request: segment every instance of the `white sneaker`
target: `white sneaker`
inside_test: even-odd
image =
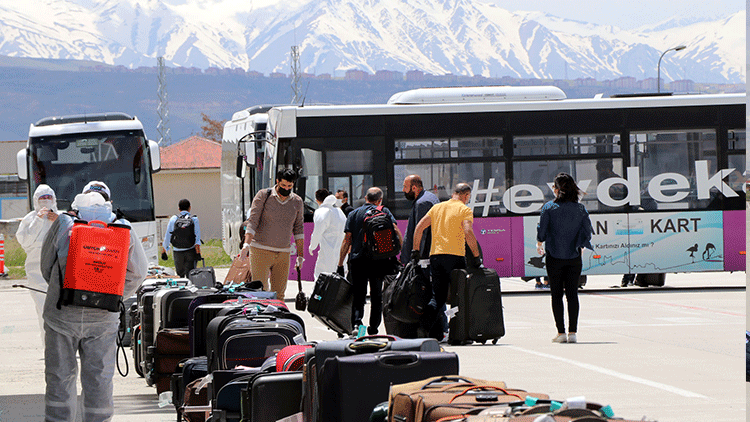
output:
[[[567,339],[567,343],[576,343],[577,341],[577,337],[575,333],[569,333]]]
[[[564,334],[558,334],[554,339],[553,337],[552,342],[557,343],[566,343],[568,340],[566,334],[562,333]]]

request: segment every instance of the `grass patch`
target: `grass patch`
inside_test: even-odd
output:
[[[205,266],[216,267],[227,267],[231,265],[232,259],[224,251],[221,240],[213,239],[205,242],[201,247],[201,255],[205,261]],[[163,260],[159,256],[159,265],[169,267],[174,267],[174,261],[172,253],[168,253],[168,260]]]
[[[9,279],[21,279],[26,278],[25,267],[26,254],[14,235],[13,237],[7,236],[4,242],[4,254],[5,261],[4,263],[6,273],[7,271]]]
[[[18,241],[14,237],[5,240],[5,267],[10,279],[22,279],[26,278],[25,267],[26,253],[20,245]],[[231,258],[227,255],[223,249],[221,240],[215,239],[208,241],[201,246],[201,254],[205,261],[205,266],[222,267],[227,267],[231,265]],[[159,265],[170,267],[174,268],[174,261],[172,255],[168,253],[169,259],[165,261],[159,257]]]

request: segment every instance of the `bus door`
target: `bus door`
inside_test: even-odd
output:
[[[369,138],[365,140],[360,139],[352,140],[308,140],[299,142],[294,168],[298,171],[297,193],[304,198],[306,214],[311,214],[318,206],[315,200],[315,192],[319,189],[324,188],[335,194],[339,190],[344,190],[348,193],[349,203],[356,208],[362,205],[368,188],[375,186],[381,186],[384,190],[384,194],[387,199],[385,175],[383,143]]]

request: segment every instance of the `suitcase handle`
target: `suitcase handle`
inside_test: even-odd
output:
[[[347,345],[347,349],[354,353],[367,353],[380,351],[388,347],[389,341],[377,341],[381,339],[367,339],[364,341],[358,341],[361,339],[356,339],[358,340]]]
[[[458,376],[443,376],[433,380],[422,386],[421,390],[429,388],[432,384],[443,383],[447,381],[453,381],[454,383],[441,388],[441,392],[451,388],[455,388],[457,383],[464,385],[476,385],[475,383],[468,379]]]
[[[397,366],[401,367],[406,366],[413,365],[419,362],[420,358],[416,353],[385,353],[378,356],[378,360],[381,365],[390,366]]]
[[[399,337],[391,335],[366,335],[368,336],[363,336],[356,339],[355,342],[370,340],[381,339],[385,339],[391,341],[395,341],[400,339]]]
[[[507,390],[497,387],[485,385],[476,385],[471,387],[467,388],[461,392],[453,396],[448,403],[450,404],[456,399],[464,395],[470,391],[479,389],[482,390],[489,390],[500,391],[506,395],[519,397],[518,398],[523,401],[524,398],[517,394],[508,392]]]

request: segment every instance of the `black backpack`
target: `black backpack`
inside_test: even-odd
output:
[[[171,234],[171,238],[170,242],[174,247],[181,248],[192,248],[195,244],[195,226],[193,218],[190,214],[184,214],[178,216],[174,224],[174,228]]]
[[[363,226],[363,244],[371,259],[383,259],[395,256],[400,252],[401,246],[392,221],[388,213],[383,210],[383,205],[366,211]]]

